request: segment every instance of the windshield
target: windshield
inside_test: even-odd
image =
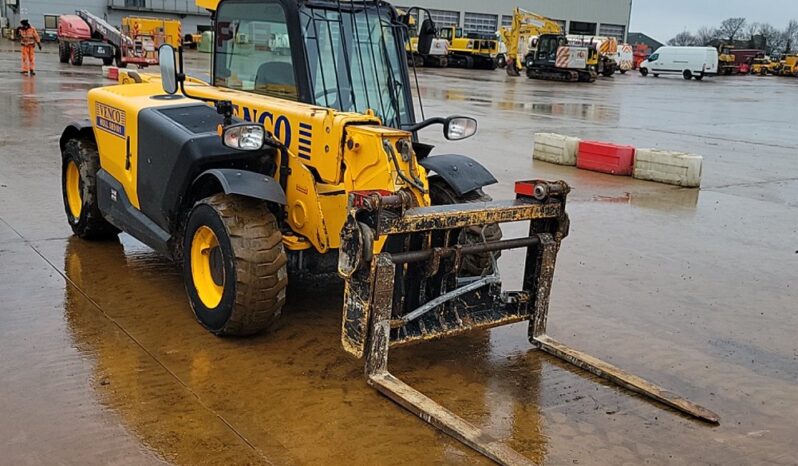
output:
[[[339,110],[363,113],[371,108],[385,125],[398,128],[403,124],[413,124],[413,119],[408,103],[410,102],[403,65],[404,46],[401,25],[391,23],[391,9],[387,6],[350,7],[346,10],[305,6],[299,12],[308,61],[308,73],[315,104]]]

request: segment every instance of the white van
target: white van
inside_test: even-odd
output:
[[[704,76],[718,74],[718,54],[717,49],[709,47],[665,46],[659,48],[646,60],[640,64],[640,73],[644,76],[651,74],[656,77],[660,74],[673,73],[681,74],[687,80],[694,78],[700,81]]]

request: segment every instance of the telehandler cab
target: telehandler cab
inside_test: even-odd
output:
[[[215,43],[210,84],[185,76],[181,53],[166,45],[159,50],[161,76],[135,75],[134,83],[95,88],[88,92],[89,120],[70,124],[61,136],[63,196],[67,218],[76,236],[88,239],[109,238],[123,231],[182,264],[188,299],[199,323],[217,335],[248,335],[265,329],[282,313],[288,276],[317,276],[337,271],[345,282],[342,328],[343,349],[365,362],[367,380],[378,390],[427,421],[501,464],[524,464],[530,461],[392,376],[387,369],[388,350],[395,346],[528,320],[532,346],[698,418],[717,423],[716,414],[601,361],[563,345],[545,334],[549,297],[557,252],[569,226],[565,205],[569,187],[565,182],[536,180],[516,182],[516,200],[493,203],[481,188],[497,181],[481,164],[461,154],[437,155],[416,134],[424,127],[440,123],[448,140],[464,139],[476,133],[476,120],[461,116],[416,120],[405,52],[408,22],[390,5],[380,0],[196,0],[214,13]],[[503,291],[496,259],[500,250],[525,249],[523,290]],[[528,235],[502,240],[499,223],[528,221]],[[419,37],[422,54],[432,37]]]

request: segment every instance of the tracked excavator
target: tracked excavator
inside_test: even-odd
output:
[[[518,76],[523,68],[529,78],[573,82],[594,82],[597,77],[599,61],[599,53],[594,45],[571,44],[558,23],[541,15],[515,7],[510,27],[503,27],[498,31],[507,49],[507,65],[505,69],[509,76]]]
[[[210,83],[186,76],[181,51],[164,44],[159,50],[160,76],[137,74],[128,83],[94,88],[88,92],[89,120],[73,122],[60,138],[64,210],[74,234],[88,241],[114,237],[122,230],[180,265],[188,299],[197,321],[216,336],[244,336],[267,330],[280,316],[286,300],[287,281],[337,272],[345,284],[340,334],[343,350],[364,363],[368,384],[424,420],[500,464],[532,464],[530,460],[395,377],[388,369],[389,352],[399,346],[527,321],[530,346],[698,419],[718,423],[718,415],[651,383],[568,346],[547,334],[548,306],[557,254],[570,228],[565,204],[570,188],[565,182],[534,179],[515,182],[515,199],[494,202],[482,190],[497,180],[475,159],[460,154],[436,154],[433,146],[423,142],[418,131],[438,124],[448,140],[462,140],[476,133],[477,121],[463,116],[417,118],[405,50],[407,23],[391,5],[381,0],[196,0],[213,13],[215,37]],[[504,290],[497,255],[512,249],[524,263],[521,290]],[[500,223],[526,222],[526,232],[515,238],[502,238]],[[419,37],[420,53],[432,42],[428,37]]]

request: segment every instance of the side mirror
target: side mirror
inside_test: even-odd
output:
[[[175,56],[175,50],[171,45],[165,44],[159,48],[159,62],[161,77],[162,89],[168,94],[172,95],[176,93],[178,89],[178,83],[177,70]]]
[[[444,135],[446,139],[456,141],[468,138],[477,133],[477,122],[474,118],[459,116],[453,116],[446,119],[444,125]]]
[[[436,34],[434,23],[431,19],[424,19],[419,30],[417,52],[422,55],[428,55],[432,47],[432,44]]]

